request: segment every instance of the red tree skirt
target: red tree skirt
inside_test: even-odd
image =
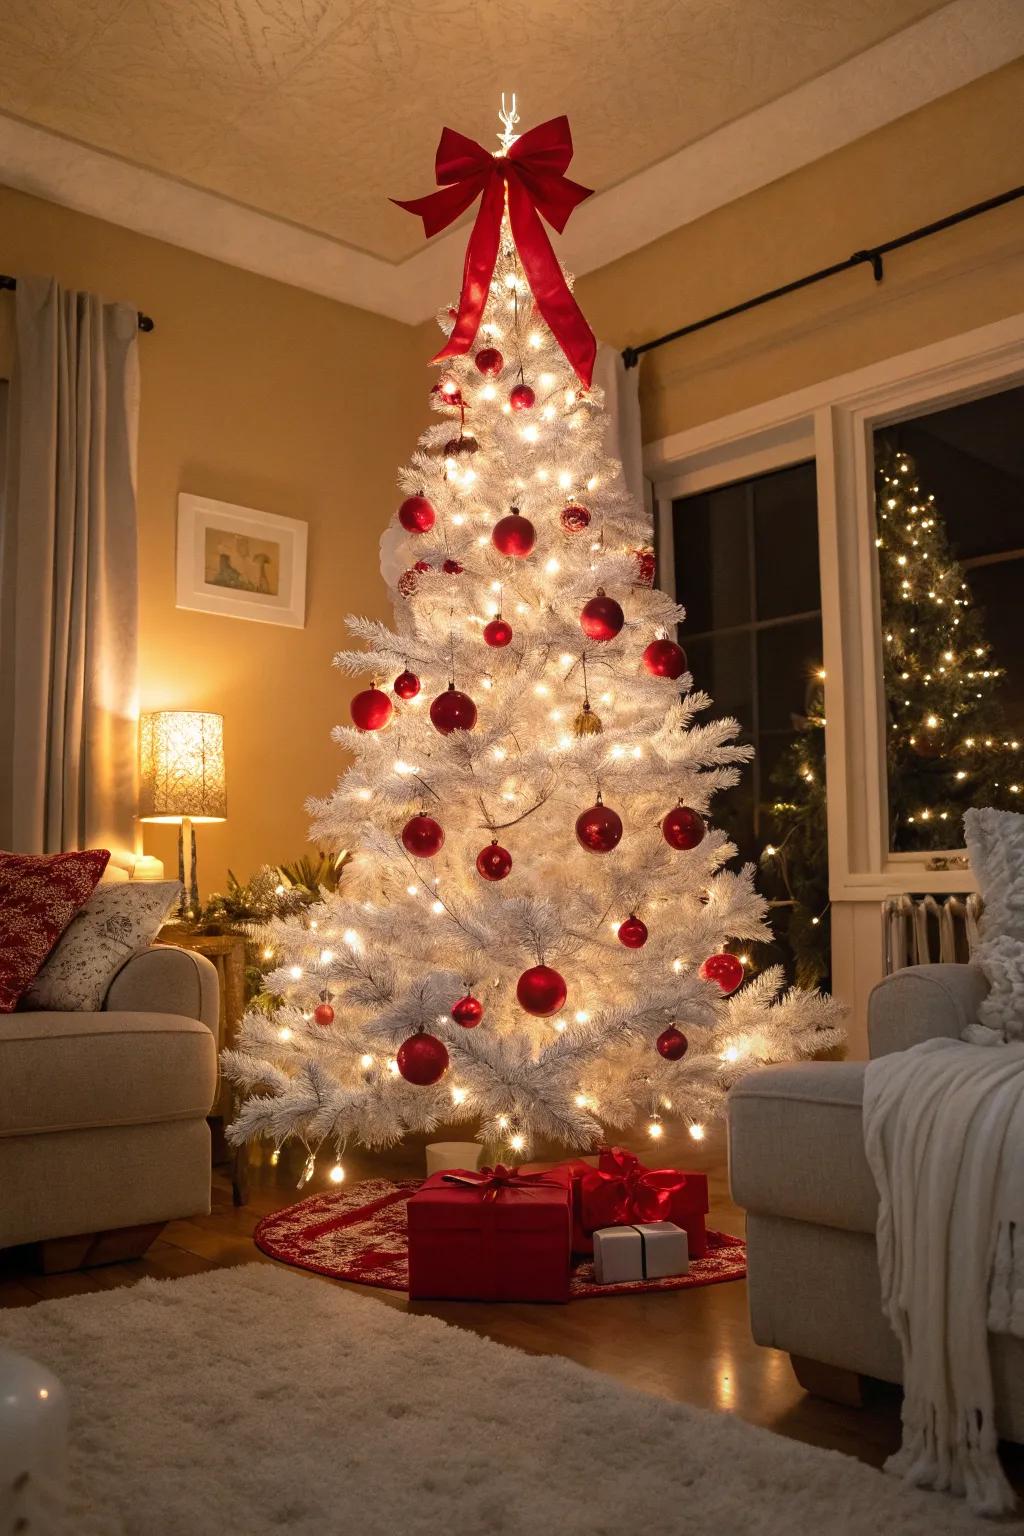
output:
[[[253,1237],[259,1249],[272,1258],[337,1279],[404,1292],[408,1281],[406,1201],[420,1186],[418,1181],[366,1180],[347,1191],[333,1191],[311,1196],[261,1220]],[[708,1231],[708,1256],[692,1262],[687,1276],[609,1285],[596,1285],[590,1260],[580,1260],[574,1264],[570,1287],[572,1299],[691,1288],[739,1279],[746,1275],[746,1248],[741,1239],[720,1232]]]

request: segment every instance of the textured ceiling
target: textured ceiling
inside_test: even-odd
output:
[[[525,127],[564,110],[572,121],[576,150],[573,175],[601,191],[721,126],[800,85],[942,6],[944,0],[174,0],[172,0],[3,0],[0,4],[0,110],[391,260],[401,260],[423,244],[419,223],[388,204],[387,195],[411,197],[430,190],[433,147],[444,122],[492,144],[501,89],[517,90]]]

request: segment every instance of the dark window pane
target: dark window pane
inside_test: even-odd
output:
[[[745,623],[751,618],[751,587],[749,565],[749,517],[747,487],[735,485],[675,502],[673,512],[677,598],[687,610],[686,630],[693,635]]]
[[[750,631],[734,632],[718,636],[710,636],[686,642],[686,651],[695,686],[708,692],[714,701],[716,715],[734,715],[743,727],[745,739],[751,740],[754,721],[754,686]]]
[[[813,694],[820,690],[821,648],[821,620],[816,618],[771,626],[758,631],[758,666],[759,734],[793,734],[805,717]]]
[[[739,861],[759,863],[769,841],[785,845],[785,858],[769,854],[761,865],[758,884],[769,900],[773,943],[747,946],[756,969],[780,962],[804,986],[829,985],[827,838],[825,833],[820,604],[815,471],[808,463],[676,502],[673,509],[677,591],[688,612],[681,636],[696,686],[713,696],[715,717],[734,716],[740,724],[740,739],[754,743],[756,755],[736,786],[715,799],[714,822],[736,845]]]
[[[810,463],[777,472],[753,482],[755,563],[757,618],[763,620],[803,612],[811,594],[811,608],[817,608],[819,580],[815,465]]]
[[[1020,749],[1012,743],[1024,737],[1024,680],[1016,664],[1024,646],[1019,593],[1024,566],[1024,389],[1013,389],[881,429],[874,434],[888,769],[890,847],[897,852],[962,847],[962,814],[970,805],[1022,808]]]

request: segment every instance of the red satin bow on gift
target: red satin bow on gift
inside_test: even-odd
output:
[[[601,1154],[605,1167],[584,1171],[580,1181],[583,1224],[588,1233],[603,1227],[665,1220],[670,1209],[672,1196],[686,1185],[685,1175],[672,1169],[647,1170],[634,1154],[619,1148]]]
[[[495,1167],[487,1166],[477,1171],[461,1170],[444,1173],[443,1180],[472,1186],[479,1190],[485,1200],[495,1200],[503,1188],[526,1184],[557,1183],[549,1178],[545,1172],[525,1173],[498,1163]]]
[[[427,238],[449,225],[481,196],[481,203],[467,249],[458,314],[449,340],[433,361],[466,353],[473,344],[482,319],[499,250],[506,189],[511,229],[536,305],[586,388],[591,384],[596,351],[596,341],[565,280],[539,215],[561,233],[574,208],[593,192],[564,176],[573,154],[569,121],[563,114],[527,131],[510,146],[506,155],[492,155],[481,145],[448,127],[443,128],[434,164],[440,190],[416,199],[391,201],[422,218]]]

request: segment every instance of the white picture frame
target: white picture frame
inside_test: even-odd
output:
[[[189,493],[178,494],[176,573],[176,608],[304,629],[308,526],[306,522]]]

